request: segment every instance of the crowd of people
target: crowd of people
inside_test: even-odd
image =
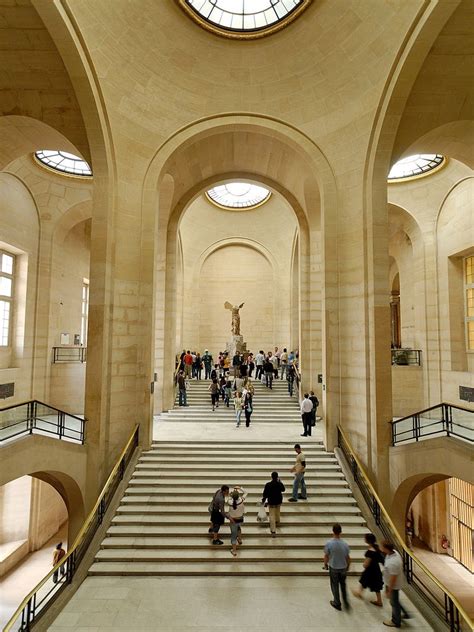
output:
[[[360,577],[358,588],[351,591],[356,598],[362,599],[365,588],[375,595],[375,599],[371,599],[370,603],[377,607],[383,607],[382,594],[383,585],[392,609],[392,617],[382,622],[389,627],[401,627],[402,618],[410,618],[409,614],[400,602],[399,594],[403,583],[403,560],[390,541],[384,541],[379,547],[374,534],[368,532],[365,536],[366,551],[364,555],[363,570]],[[224,545],[219,532],[227,519],[230,527],[231,546],[230,551],[233,557],[237,557],[238,547],[243,545],[243,524],[245,519],[247,494],[242,486],[235,486],[231,491],[229,485],[222,485],[214,494],[208,509],[210,514],[210,526],[208,531],[214,546]],[[347,575],[351,565],[350,546],[341,538],[342,528],[337,522],[332,529],[332,537],[324,546],[324,567],[329,573],[330,587],[332,594],[330,605],[337,610],[351,609],[346,583]],[[285,487],[280,479],[277,471],[272,471],[270,480],[264,485],[260,507],[258,511],[257,520],[266,520],[265,508],[268,508],[268,519],[272,538],[277,537],[277,527],[281,527],[281,509]],[[295,463],[290,471],[295,476],[289,503],[308,499],[307,490],[304,478],[307,466],[306,459],[300,445],[296,444],[294,448],[296,455]],[[259,518],[263,511],[264,518]]]
[[[298,387],[300,378],[298,370],[298,352],[289,351],[285,348],[281,351],[276,346],[274,350],[266,353],[261,349],[255,356],[252,352],[244,354],[237,351],[231,358],[228,352],[220,352],[216,363],[207,348],[202,355],[198,352],[185,350],[176,358],[176,382],[178,389],[178,406],[187,406],[187,391],[189,380],[201,380],[203,370],[205,380],[210,380],[209,390],[212,411],[219,407],[219,401],[226,407],[234,406],[236,427],[240,427],[242,413],[244,413],[246,427],[250,427],[255,391],[252,380],[260,380],[267,388],[272,389],[274,380],[287,380],[288,392],[291,398]],[[303,426],[303,436],[311,436],[311,430],[316,422],[319,401],[312,390],[309,394],[305,394],[301,404],[301,411]]]

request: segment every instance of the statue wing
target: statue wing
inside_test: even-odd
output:
[[[224,303],[224,307],[227,309],[233,310],[231,309],[233,308],[232,304],[227,301]]]
[[[244,305],[244,303],[242,303],[239,307],[240,310]]]

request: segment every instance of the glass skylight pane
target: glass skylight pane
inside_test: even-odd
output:
[[[214,187],[207,192],[208,197],[213,201],[219,205],[228,208],[251,208],[263,202],[269,198],[270,194],[269,190],[260,186],[243,182],[233,182]]]
[[[49,167],[58,171],[76,175],[87,176],[91,176],[92,172],[88,163],[81,158],[70,153],[60,150],[42,150],[35,152],[35,157],[41,162]]]
[[[417,154],[402,159],[393,165],[388,176],[388,180],[407,178],[418,175],[427,173],[436,168],[443,163],[444,159],[443,155],[433,154]]]
[[[232,30],[250,31],[264,28],[285,18],[297,7],[302,4],[304,0],[208,0],[201,1],[195,0],[185,0],[186,4],[203,18],[215,25]]]

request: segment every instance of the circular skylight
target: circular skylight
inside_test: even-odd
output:
[[[441,155],[435,154],[416,154],[405,158],[395,163],[391,169],[388,176],[388,180],[394,180],[403,179],[426,174],[434,169],[438,168],[443,162],[445,158]]]
[[[189,7],[194,14],[204,21],[225,31],[230,32],[250,33],[262,31],[279,23],[286,20],[290,15],[308,4],[308,0],[181,0],[181,4],[185,8]]]
[[[207,195],[211,201],[221,207],[233,209],[248,209],[259,205],[268,199],[271,194],[269,190],[263,187],[244,182],[233,182],[217,186],[207,191]]]
[[[71,153],[60,150],[42,150],[35,152],[36,159],[51,169],[64,173],[80,176],[92,176],[92,172],[89,164],[79,157]]]

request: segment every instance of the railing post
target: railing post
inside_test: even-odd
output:
[[[64,424],[65,416],[63,411],[58,411],[58,424],[59,438],[61,439],[64,435]]]
[[[395,446],[396,434],[396,422],[391,422],[391,445],[394,446]]]
[[[105,498],[103,497],[100,501],[98,508],[98,525],[102,524],[103,520],[106,510],[105,502]]]
[[[416,414],[413,416],[414,436],[415,440],[418,442],[420,434],[420,418],[418,414]]]
[[[448,437],[449,437],[452,431],[452,407],[447,404],[443,404],[443,417],[445,417],[446,421],[446,432]]]

